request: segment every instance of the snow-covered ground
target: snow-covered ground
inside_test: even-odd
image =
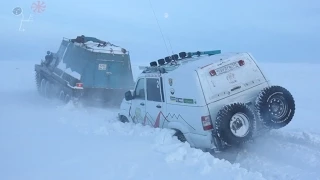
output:
[[[116,119],[117,109],[76,108],[71,105],[63,105],[56,101],[49,101],[39,96],[35,87],[33,66],[36,62],[16,62],[0,61],[0,180],[7,180],[120,180],[124,179],[143,180],[150,180],[179,179],[183,180],[208,179],[273,179],[277,180],[286,179],[296,179],[309,180],[320,179],[320,119],[318,115],[320,95],[320,86],[317,82],[320,64],[262,64],[263,68],[272,81],[289,89],[296,99],[296,115],[291,124],[280,130],[273,131],[249,144],[230,161],[216,158],[209,154],[189,147],[187,143],[183,144],[176,139],[171,137],[172,132],[168,130],[155,129],[138,125],[120,123]],[[135,77],[138,72],[134,71]]]

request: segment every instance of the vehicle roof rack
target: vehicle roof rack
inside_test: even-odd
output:
[[[187,53],[187,57],[192,58],[190,57],[196,56],[207,55],[209,56],[217,54],[221,54],[221,50],[213,50],[211,51],[203,51],[189,52]]]
[[[171,69],[172,71],[172,67],[174,70],[174,67],[179,65],[182,63],[177,63],[182,60],[184,61],[194,57],[193,56],[201,57],[200,56],[204,55],[213,56],[211,55],[221,54],[221,50],[212,50],[210,51],[205,51],[187,52],[181,52],[178,54],[174,54],[158,60],[150,62],[150,66],[139,66],[139,69],[144,71],[141,73],[147,73],[156,72],[165,73]],[[170,66],[167,65],[171,64],[170,65]]]
[[[167,72],[165,68],[160,66],[161,67],[157,66],[139,66],[139,70],[143,70],[142,74],[143,73],[147,73],[156,72],[165,73]]]

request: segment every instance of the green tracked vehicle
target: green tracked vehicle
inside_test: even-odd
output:
[[[36,82],[37,88],[40,94],[48,98],[57,98],[67,103],[71,100],[76,102],[83,101],[90,104],[97,104],[120,105],[123,98],[123,94],[128,90],[133,88],[134,84],[129,53],[126,49],[120,47],[105,41],[103,41],[93,37],[86,37],[82,35],[74,39],[63,38],[60,46],[57,52],[55,53],[48,51],[44,61],[43,59],[40,64],[35,65]]]

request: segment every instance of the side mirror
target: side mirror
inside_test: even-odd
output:
[[[133,98],[131,91],[127,91],[125,94],[125,100],[128,101],[132,100]]]

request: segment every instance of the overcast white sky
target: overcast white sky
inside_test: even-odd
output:
[[[298,61],[319,62],[318,54],[320,45],[320,0],[283,0],[279,1],[273,0],[266,1],[248,0],[237,1],[233,0],[216,1],[210,0],[193,1],[189,0],[163,0],[159,1],[151,0],[156,14],[164,34],[170,52],[206,50],[220,49],[224,51],[251,51],[259,61],[280,61],[285,62]],[[48,0],[44,1],[46,5],[45,11],[39,14],[32,12],[31,6],[34,1],[30,0],[0,0],[0,19],[2,24],[0,30],[0,49],[5,50],[1,52],[2,59],[38,59],[44,56],[46,50],[56,51],[63,37],[73,38],[78,35],[94,36],[98,38],[124,47],[130,51],[132,61],[153,61],[168,55],[148,0],[108,0],[72,1]],[[34,21],[25,24],[25,32],[18,31],[21,17],[14,16],[11,11],[15,7],[23,8],[25,17],[32,13]],[[168,17],[164,18],[167,12]],[[169,44],[170,39],[172,50]]]

